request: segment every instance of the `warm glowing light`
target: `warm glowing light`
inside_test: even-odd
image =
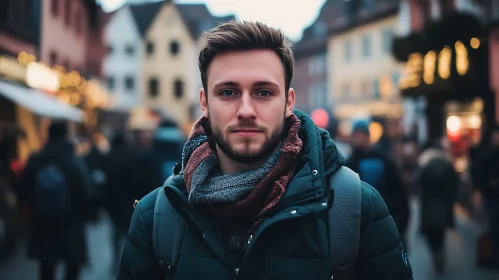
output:
[[[450,47],[449,46],[445,46],[440,53],[438,59],[438,72],[441,78],[444,79],[448,79],[450,75],[451,63],[451,56],[452,52]]]
[[[446,126],[448,131],[452,132],[456,132],[460,130],[461,126],[461,121],[459,117],[455,116],[449,116],[446,121]]]
[[[475,37],[471,39],[470,42],[470,46],[474,49],[475,49],[479,48],[480,44],[480,40],[477,38]]]
[[[436,67],[436,58],[437,56],[435,51],[430,51],[425,55],[424,60],[424,69],[423,78],[424,82],[428,85],[433,84],[435,75]]]
[[[482,119],[477,115],[471,115],[468,120],[469,127],[472,128],[477,129],[481,127],[482,123]]]
[[[18,56],[18,61],[21,65],[25,65],[26,64],[28,59],[28,55],[25,51],[21,51]]]
[[[462,42],[458,41],[455,43],[456,57],[456,69],[459,75],[463,76],[464,75],[468,72],[469,67],[468,52],[465,46]]]
[[[379,140],[383,134],[383,129],[382,125],[377,122],[373,122],[369,124],[370,139],[371,143],[375,143],[379,141]]]
[[[59,79],[58,75],[49,68],[41,64],[34,62],[30,62],[28,65],[26,75],[26,84],[34,88],[46,90],[51,92],[55,92],[60,88]]]
[[[329,115],[326,110],[322,109],[316,109],[311,113],[311,117],[315,124],[319,127],[324,129],[328,129],[327,128],[329,121]]]

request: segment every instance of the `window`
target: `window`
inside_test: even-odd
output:
[[[135,50],[133,46],[129,45],[128,44],[125,48],[125,50],[126,54],[131,56],[132,55],[134,54]]]
[[[51,12],[53,16],[57,16],[58,14],[58,10],[59,0],[51,0]]]
[[[312,57],[309,59],[308,68],[309,76],[313,76],[320,75],[324,74],[326,70],[326,61],[327,59],[325,55],[319,54],[321,55],[316,55]]]
[[[345,61],[351,61],[352,57],[352,44],[350,40],[349,40],[345,42],[344,47],[344,57]]]
[[[178,54],[179,52],[179,43],[176,41],[172,41],[170,44],[170,53],[174,56]]]
[[[133,77],[129,76],[128,75],[125,79],[125,88],[129,90],[133,90],[135,86],[134,84],[134,80]]]
[[[159,95],[159,81],[155,78],[151,78],[149,81],[149,93],[150,97],[155,98]]]
[[[115,79],[112,77],[108,77],[107,80],[108,89],[112,90],[113,88],[114,90],[115,84]]]
[[[371,55],[371,38],[367,35],[365,35],[362,39],[362,54],[364,58],[369,58]]]
[[[154,51],[154,44],[151,42],[147,42],[146,49],[147,54],[149,54],[149,55],[153,53]]]
[[[374,81],[373,86],[374,94],[374,98],[376,99],[380,99],[380,93],[379,78],[375,78]]]
[[[50,62],[51,66],[53,66],[57,64],[57,55],[55,51],[51,51],[50,56]]]
[[[181,80],[177,79],[174,83],[174,94],[177,99],[178,99],[182,98],[184,93],[183,82]]]
[[[385,54],[390,54],[393,35],[392,34],[392,30],[388,29],[384,29],[382,32],[382,53]]]
[[[71,11],[71,0],[65,0],[65,4],[64,21],[66,25],[70,25]]]

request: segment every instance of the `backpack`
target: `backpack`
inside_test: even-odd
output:
[[[361,211],[361,183],[359,175],[346,167],[342,167],[330,177],[330,185],[334,192],[334,200],[328,211],[328,217],[329,221],[328,230],[329,233],[334,232],[334,234],[328,234],[329,240],[329,258],[332,275],[330,279],[352,279],[353,267],[358,254],[360,235]],[[159,191],[157,196],[154,210],[153,233],[153,246],[155,257],[160,265],[166,269],[168,274],[171,267],[175,267],[178,262],[186,221],[179,215],[174,215],[168,214],[176,211],[170,203],[164,192]],[[169,185],[172,180],[172,176],[166,180],[165,185]]]
[[[59,221],[65,219],[69,216],[70,209],[69,192],[69,187],[67,178],[65,174],[61,169],[58,164],[52,163],[43,166],[36,172],[34,186],[34,210],[36,215],[41,218],[48,220],[52,220]]]

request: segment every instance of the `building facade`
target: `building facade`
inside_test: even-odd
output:
[[[107,87],[114,102],[113,110],[128,112],[140,103],[140,98],[142,65],[142,61],[144,53],[141,35],[137,26],[132,10],[141,9],[136,6],[131,6],[127,5],[115,12],[107,24],[104,31],[105,43],[107,47],[107,52],[103,62],[103,69],[107,82]]]
[[[397,86],[402,67],[391,55],[391,48],[392,40],[398,20],[397,14],[398,8],[398,1],[352,1],[344,3],[345,19],[337,23],[330,28],[328,44],[329,89],[334,106],[333,110],[335,117],[340,120],[339,131],[340,135],[349,135],[352,122],[358,119],[368,119],[374,122],[378,122],[384,128],[384,132],[378,131],[374,133],[380,137],[384,134],[390,134],[394,136],[400,132],[403,107]]]
[[[51,66],[60,65],[64,67],[67,71],[71,71],[75,70],[81,73],[85,73],[87,65],[87,47],[89,30],[96,20],[97,8],[94,0],[47,0],[42,2],[41,10],[42,12],[41,21],[40,54],[40,60]]]
[[[328,26],[336,19],[342,16],[341,1],[326,1],[322,7],[316,20],[308,27],[304,29],[302,38],[293,48],[295,60],[295,76],[292,85],[296,93],[296,108],[310,114],[315,109],[326,109],[328,112],[332,106],[328,84],[328,80],[333,74],[329,72],[327,60],[327,37]]]
[[[211,15],[204,4],[175,4],[168,1],[162,3],[159,11],[143,37],[144,51],[145,52],[142,64],[141,100],[143,105],[160,112],[173,119],[182,127],[189,127],[200,115],[198,103],[200,90],[202,86],[197,63],[199,51],[199,38],[202,32],[214,27],[220,22],[232,18],[230,17],[218,18]]]

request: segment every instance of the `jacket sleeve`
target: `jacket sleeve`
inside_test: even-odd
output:
[[[133,213],[128,234],[128,238],[124,246],[117,280],[131,280],[156,279],[157,273],[156,269],[157,267],[152,249],[152,224],[154,208],[154,201],[152,201],[155,192],[152,192],[141,200],[137,205]]]
[[[393,219],[390,215],[382,197],[374,188],[363,182],[362,191],[362,211],[361,232],[358,257],[355,267],[355,279],[373,279],[396,280],[403,280],[412,279],[412,270]]]

